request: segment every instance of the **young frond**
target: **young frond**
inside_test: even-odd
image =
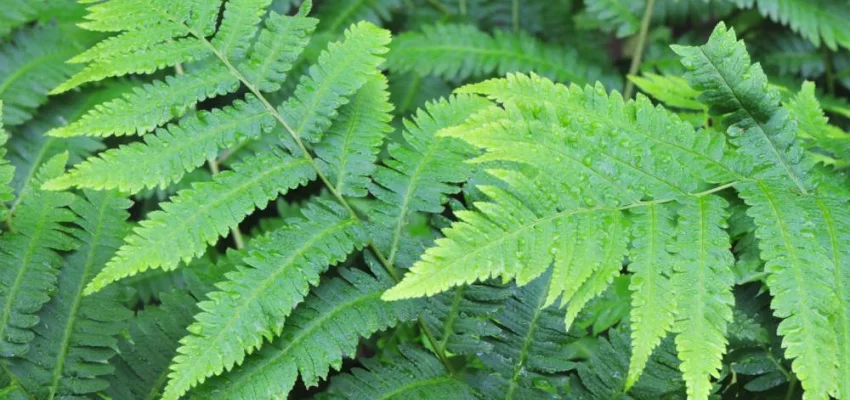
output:
[[[152,268],[175,269],[181,261],[186,262],[204,253],[208,245],[213,244],[257,208],[263,208],[270,201],[289,190],[315,179],[315,171],[306,160],[292,158],[283,154],[261,153],[247,158],[233,165],[231,171],[225,171],[215,176],[211,182],[195,183],[191,189],[181,191],[168,202],[161,204],[161,210],[152,212],[125,240],[124,244],[106,266],[87,286],[86,293],[90,294],[121,278],[134,275]]]
[[[472,25],[438,24],[423,27],[421,32],[407,32],[400,35],[394,42],[388,57],[388,66],[393,73],[414,72],[420,75],[435,75],[451,80],[464,80],[471,77],[483,79],[494,74],[501,75],[510,72],[533,72],[560,82],[590,83],[601,80],[612,87],[619,87],[619,80],[597,65],[589,64],[579,58],[576,50],[547,44],[523,33],[514,33],[498,30],[492,36]]]
[[[198,304],[203,311],[195,317],[196,321],[188,329],[190,335],[184,338],[172,365],[168,385],[162,398],[175,400],[192,387],[205,381],[208,376],[217,375],[242,363],[246,355],[260,349],[264,339],[270,341],[280,335],[292,310],[319,281],[319,277],[329,266],[344,260],[350,252],[363,247],[367,241],[366,232],[361,222],[348,215],[346,211],[336,204],[318,202],[302,208],[304,217],[295,219],[282,228],[256,240],[244,261],[246,265],[226,275],[228,280],[217,285],[219,290],[208,295],[209,300]]]
[[[476,392],[465,383],[449,375],[444,366],[432,355],[414,348],[401,348],[401,356],[393,357],[388,363],[379,363],[375,360],[367,360],[363,362],[366,369],[358,368],[347,374],[335,377],[329,390],[333,398],[360,400],[387,398],[422,399],[438,396],[448,400],[470,400],[478,398]]]
[[[131,203],[114,192],[99,192],[87,191],[71,204],[71,208],[78,217],[76,224],[80,227],[72,232],[80,243],[79,249],[67,258],[58,275],[57,288],[51,299],[38,314],[39,323],[34,329],[35,337],[28,352],[9,363],[9,370],[24,381],[24,386],[34,397],[47,399],[90,395],[105,389],[109,384],[103,377],[113,372],[107,361],[112,357],[125,321],[132,314],[121,303],[121,292],[117,287],[85,298],[82,294],[84,286],[102,267],[120,245],[128,226],[124,220],[130,215],[125,210]]]
[[[303,303],[296,307],[283,325],[281,337],[263,347],[259,352],[248,356],[242,364],[226,376],[212,378],[192,392],[200,398],[211,398],[231,400],[245,400],[286,397],[299,375],[307,387],[313,386],[328,375],[331,368],[337,370],[341,369],[343,356],[354,356],[360,337],[368,337],[377,331],[389,328],[400,322],[414,319],[423,303],[416,301],[401,302],[389,304],[382,301],[379,296],[394,283],[385,272],[376,272],[377,277],[355,269],[339,269],[340,277],[322,282]]]
[[[40,323],[39,311],[51,298],[57,287],[57,275],[63,261],[58,251],[70,251],[77,245],[61,224],[74,221],[74,214],[67,208],[75,199],[72,193],[43,191],[38,188],[39,184],[60,174],[67,163],[67,154],[62,154],[51,159],[40,168],[35,178],[35,185],[28,187],[25,198],[19,205],[9,225],[10,232],[4,233],[0,238],[0,298],[3,306],[0,310],[0,357],[15,357],[25,354],[37,334],[33,331]]]

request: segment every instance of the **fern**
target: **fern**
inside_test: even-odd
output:
[[[9,134],[3,128],[2,108],[3,109],[2,101],[0,101],[0,220],[5,220],[8,213],[8,209],[5,203],[13,199],[13,189],[9,186],[14,176],[15,171],[15,167],[9,164],[9,160],[5,158],[7,152],[5,146],[9,138]]]
[[[441,24],[423,27],[421,33],[404,33],[393,44],[387,64],[393,72],[405,72],[412,71],[422,75],[435,75],[452,80],[462,80],[472,77],[479,78],[494,74],[502,75],[508,72],[535,72],[559,81],[585,83],[603,79],[608,85],[617,86],[617,79],[607,75],[599,66],[583,64],[577,57],[577,52],[543,44],[524,34],[515,34],[497,30],[492,36],[470,25]]]
[[[21,356],[22,360],[13,360],[8,367],[16,376],[28,378],[24,385],[27,390],[39,398],[49,399],[85,395],[103,390],[109,385],[101,376],[110,374],[112,369],[107,362],[113,354],[117,341],[116,337],[124,328],[123,321],[131,315],[120,302],[120,291],[116,288],[88,297],[82,297],[83,286],[104,264],[120,244],[127,227],[123,220],[129,215],[124,210],[130,203],[113,192],[86,192],[84,197],[79,197],[70,207],[80,219],[76,222],[81,228],[73,234],[83,244],[76,252],[67,258],[58,275],[58,284],[54,296],[38,314],[39,323],[34,330],[35,336],[29,351]]]
[[[333,398],[362,399],[389,398],[430,398],[435,393],[445,394],[446,398],[455,399],[472,399],[476,398],[475,392],[467,385],[451,377],[437,359],[430,355],[419,350],[411,349],[404,349],[401,356],[394,359],[387,363],[368,362],[365,369],[356,369],[349,375],[344,375],[334,379],[330,390]]]
[[[40,322],[39,312],[50,299],[57,286],[57,275],[63,259],[57,252],[73,250],[75,243],[67,234],[61,223],[74,221],[73,213],[67,208],[74,200],[74,194],[47,192],[30,187],[25,200],[21,202],[9,225],[10,232],[0,236],[2,256],[2,298],[3,308],[0,317],[0,356],[7,357],[23,356],[37,335],[33,330]],[[42,182],[61,173],[67,161],[67,154],[54,157],[39,169],[35,182]]]
[[[253,355],[248,356],[242,365],[225,378],[217,376],[198,388],[196,392],[200,398],[243,399],[280,397],[289,392],[300,374],[302,381],[308,386],[315,385],[328,374],[330,368],[340,370],[343,355],[354,355],[359,337],[367,337],[377,331],[414,318],[416,302],[399,302],[388,307],[380,300],[380,296],[392,283],[390,277],[378,270],[375,277],[358,270],[340,269],[340,277],[321,284],[304,303],[295,308],[284,324],[285,332],[282,337]]]
[[[794,31],[809,40],[818,47],[822,41],[829,48],[834,50],[839,46],[850,49],[850,30],[844,22],[850,17],[849,11],[841,1],[821,0],[812,2],[797,0],[732,0],[740,7],[755,8],[763,15],[774,21],[787,25]]]

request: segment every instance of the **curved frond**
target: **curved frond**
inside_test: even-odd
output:
[[[257,353],[247,357],[241,366],[236,368],[226,376],[213,378],[193,391],[193,398],[213,398],[225,400],[246,400],[285,397],[295,383],[299,375],[307,387],[314,386],[329,373],[331,368],[337,370],[341,369],[344,356],[354,356],[361,337],[368,337],[377,331],[391,327],[400,322],[414,319],[422,304],[417,302],[384,303],[379,296],[394,283],[384,272],[378,272],[376,277],[355,269],[340,269],[341,278],[335,278],[321,283],[305,301],[293,310],[292,315],[287,318],[280,338],[265,346]]]
[[[66,192],[48,192],[38,189],[39,184],[62,173],[67,160],[67,153],[53,158],[41,167],[35,179],[35,184],[29,187],[26,198],[20,204],[9,225],[10,231],[0,236],[0,299],[2,306],[0,313],[0,356],[5,357],[19,356],[27,352],[29,343],[36,337],[34,331],[40,320],[38,313],[51,298],[57,287],[57,275],[62,264],[62,258],[56,251],[70,251],[77,245],[67,234],[62,224],[74,221],[74,214],[66,208],[74,201],[74,195]]]
[[[215,242],[257,208],[261,208],[280,195],[315,178],[315,171],[305,159],[294,159],[288,156],[265,153],[256,155],[234,165],[232,171],[226,171],[214,176],[213,181],[194,184],[192,189],[181,191],[168,202],[161,205],[162,210],[153,212],[125,239],[125,243],[97,276],[86,287],[85,294],[90,294],[121,278],[134,275],[152,268],[175,269],[181,261],[186,262],[204,253],[207,247]]]
[[[365,360],[363,363],[366,369],[356,368],[351,373],[334,377],[329,390],[335,398],[363,400],[374,399],[420,399],[433,398],[438,392],[440,397],[449,400],[470,400],[478,398],[475,391],[463,382],[450,376],[438,359],[428,353],[412,348],[402,348],[400,357],[395,357],[388,363],[379,363],[374,360]]]
[[[80,229],[72,231],[81,244],[80,248],[68,258],[59,272],[57,289],[52,298],[38,314],[40,323],[33,329],[36,335],[29,351],[10,363],[10,370],[20,378],[25,388],[38,398],[48,399],[90,395],[105,389],[109,384],[103,377],[111,374],[113,369],[108,363],[114,352],[125,321],[132,314],[121,303],[121,291],[116,287],[93,296],[83,297],[82,292],[84,286],[102,267],[120,245],[124,234],[130,229],[124,220],[130,215],[124,210],[132,204],[115,192],[97,192],[87,191],[70,206],[79,218],[76,222]]]
[[[501,75],[510,72],[533,72],[557,81],[584,84],[600,80],[613,87],[619,86],[618,78],[596,65],[588,64],[578,58],[578,53],[573,49],[542,43],[537,39],[522,33],[514,33],[498,30],[492,36],[471,25],[447,24],[424,26],[421,32],[404,32],[394,42],[388,57],[388,66],[393,73],[413,71],[421,75],[435,75],[451,80],[463,80],[471,77],[484,78],[494,74]]]
[[[375,162],[385,137],[393,129],[390,125],[393,107],[389,100],[386,78],[382,75],[374,75],[352,97],[349,103],[341,107],[339,114],[325,134],[324,139],[313,147],[317,157],[327,163],[327,175],[336,191],[346,196],[363,197],[367,195],[367,186],[370,182],[369,177],[375,170]]]
[[[354,250],[363,247],[368,239],[361,223],[347,214],[343,207],[330,203],[315,203],[302,209],[305,217],[293,220],[287,225],[254,242],[244,262],[248,265],[226,275],[228,280],[218,285],[219,291],[208,294],[209,300],[198,304],[203,311],[195,317],[196,321],[188,329],[191,334],[184,338],[172,365],[164,399],[176,399],[191,388],[212,376],[243,362],[247,353],[251,353],[262,347],[264,338],[269,341],[280,335],[292,310],[319,281],[319,277],[328,267],[342,261]]]

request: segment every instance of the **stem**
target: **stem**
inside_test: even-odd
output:
[[[232,228],[231,227],[231,232],[236,249],[244,249],[244,240],[240,231],[238,225]],[[212,175],[215,176],[219,174],[219,166],[218,162],[214,159],[208,159],[208,165]]]
[[[834,95],[835,87],[835,74],[833,70],[832,59],[829,49],[824,47],[824,57],[825,73],[827,88],[827,90],[830,95]]]
[[[428,0],[428,3],[435,8],[445,15],[449,15],[452,13],[451,12],[448,7],[447,7],[441,3],[437,0]]]
[[[519,31],[519,0],[512,0],[512,25],[514,33]]]
[[[795,376],[792,375],[789,383],[789,387],[785,397],[785,400],[789,400],[793,399],[793,395],[795,391],[797,382],[798,382]]]
[[[467,14],[467,7],[466,0],[459,0],[459,11],[461,16],[466,16]]]
[[[631,98],[634,91],[634,83],[628,79],[628,76],[636,74],[640,66],[644,50],[647,35],[654,7],[655,0],[647,0],[646,6],[641,23],[636,49],[633,55],[629,71],[627,76],[625,89],[624,90],[624,98],[627,99]]]

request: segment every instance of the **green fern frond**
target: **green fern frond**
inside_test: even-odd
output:
[[[348,98],[372,77],[380,73],[379,67],[384,61],[383,55],[388,51],[386,46],[390,43],[390,33],[369,23],[361,22],[346,30],[343,41],[329,44],[327,50],[322,52],[317,61],[301,79],[292,96],[277,108],[283,118],[290,123],[289,128],[292,132],[281,133],[281,138],[289,149],[296,153],[300,151],[293,142],[293,137],[312,143],[318,142],[337,114],[339,107],[348,103]]]
[[[128,336],[120,341],[118,356],[114,357],[111,362],[115,367],[115,372],[110,378],[110,385],[106,392],[114,399],[147,400],[160,398],[167,381],[168,367],[181,339],[186,334],[185,330],[192,320],[192,316],[198,311],[195,297],[183,291],[174,290],[161,295],[161,305],[147,307],[134,316],[130,323]]]
[[[526,34],[497,31],[491,35],[471,25],[447,24],[424,26],[421,32],[403,32],[394,42],[388,57],[388,66],[393,73],[402,73],[412,71],[420,75],[434,75],[450,80],[462,80],[472,77],[481,78],[513,72],[533,72],[561,82],[589,83],[600,80],[613,87],[619,86],[618,78],[605,71],[599,66],[586,63],[578,58],[575,50],[543,43]]]
[[[124,244],[106,266],[86,287],[86,294],[94,293],[114,281],[153,268],[169,270],[176,268],[181,261],[186,262],[204,253],[208,245],[213,244],[257,208],[262,208],[271,200],[291,189],[315,179],[315,171],[305,159],[294,159],[288,156],[265,153],[253,156],[233,165],[233,170],[216,175],[211,182],[196,183],[191,189],[181,192],[168,202],[161,205],[162,210],[151,213],[148,218],[127,237]]]
[[[451,291],[434,296],[428,299],[427,305],[421,316],[422,321],[433,334],[439,347],[453,354],[471,355],[489,353],[493,346],[489,342],[480,340],[481,337],[498,335],[500,331],[497,325],[491,321],[491,317],[502,309],[506,300],[512,293],[511,288],[485,284],[473,284],[459,287]]]
[[[402,348],[400,356],[394,357],[385,363],[380,363],[375,360],[363,360],[365,369],[356,368],[351,373],[334,377],[329,392],[333,398],[358,400],[379,399],[425,399],[437,396],[452,400],[470,400],[478,398],[476,392],[465,383],[452,377],[438,359],[427,353],[413,348]]]
[[[405,121],[404,142],[390,143],[388,150],[389,156],[373,173],[369,190],[380,202],[371,212],[369,217],[376,226],[375,240],[386,254],[390,263],[395,263],[405,242],[403,229],[409,222],[411,215],[418,212],[441,213],[446,196],[460,191],[454,184],[465,181],[471,174],[471,169],[462,162],[472,155],[472,149],[456,139],[436,137],[439,130],[461,123],[471,115],[487,106],[487,101],[470,96],[461,95],[431,103],[423,110],[419,110],[411,121]]]
[[[520,399],[545,397],[546,393],[539,389],[545,386],[539,381],[547,379],[547,374],[554,374],[572,369],[574,365],[569,359],[569,337],[565,330],[560,310],[555,307],[550,307],[546,305],[550,285],[556,282],[558,278],[549,271],[521,288],[514,288],[514,294],[505,302],[502,310],[493,318],[498,327],[497,333],[491,333],[483,339],[492,346],[492,350],[480,354],[481,361],[495,372],[474,385],[488,398]]]
[[[823,55],[811,42],[791,32],[781,35],[772,35],[763,38],[758,47],[758,58],[769,71],[775,71],[782,75],[800,75],[805,78],[816,78],[822,76],[825,72],[826,66]]]
[[[363,197],[367,195],[367,184],[370,183],[369,176],[375,171],[375,162],[385,137],[393,129],[390,125],[393,107],[389,100],[387,79],[382,75],[374,75],[352,97],[349,102],[340,109],[339,114],[327,131],[323,140],[314,147],[315,155],[326,163],[327,175],[336,191],[346,196]]]
[[[97,189],[118,189],[124,192],[135,193],[145,188],[164,187],[180,180],[185,174],[204,164],[208,159],[216,159],[221,148],[228,148],[249,139],[256,139],[271,130],[275,123],[274,119],[257,98],[248,94],[245,101],[236,101],[232,105],[206,112],[199,112],[165,128],[158,129],[155,135],[145,135],[143,142],[136,142],[106,151],[79,164],[66,174],[47,183],[44,187],[51,190],[61,190],[72,186]]]
[[[733,0],[739,7],[754,8],[761,14],[776,22],[786,25],[817,46],[822,42],[830,49],[835,50],[839,47],[850,48],[850,26],[846,23],[850,18],[850,10],[842,0]]]
[[[812,157],[826,164],[841,165],[850,161],[850,136],[837,127],[830,125],[815,94],[815,85],[810,82],[804,82],[800,91],[791,99],[785,105],[798,126],[798,136],[803,139],[803,145],[812,150]]]
[[[227,275],[228,280],[218,285],[219,291],[208,295],[210,300],[198,304],[203,311],[194,318],[198,321],[187,328],[191,334],[182,339],[163,399],[176,399],[195,385],[236,365],[242,364],[246,353],[251,353],[262,347],[264,338],[270,341],[281,334],[288,316],[297,303],[302,301],[309,289],[319,283],[319,275],[330,266],[344,260],[351,251],[363,247],[367,240],[366,232],[359,221],[350,217],[342,207],[331,203],[316,203],[303,209],[304,217],[290,222],[287,226],[255,242],[245,261],[248,266]],[[210,348],[219,350],[211,353]]]
[[[66,208],[74,201],[74,194],[62,192],[47,192],[37,189],[38,184],[61,173],[68,159],[67,153],[55,157],[41,167],[35,179],[37,184],[30,187],[25,200],[21,202],[9,225],[10,232],[0,235],[0,275],[0,300],[3,306],[0,310],[0,356],[5,357],[19,356],[26,353],[35,336],[34,330],[40,322],[38,313],[51,298],[57,287],[57,275],[63,259],[57,252],[72,250],[76,244],[66,233],[62,224],[74,221],[74,214]]]
[[[704,107],[697,99],[699,92],[689,87],[687,83],[683,78],[673,75],[659,75],[651,73],[645,73],[640,76],[629,76],[628,79],[632,81],[643,92],[670,107],[688,110],[702,111]]]
[[[10,41],[0,44],[0,96],[4,101],[4,123],[7,127],[20,125],[32,118],[36,109],[47,101],[47,94],[54,87],[80,69],[76,66],[64,62],[85,47],[91,39],[87,34],[69,27],[52,24],[25,28],[15,33]]]
[[[672,329],[677,333],[675,340],[689,399],[707,399],[712,390],[710,378],[718,378],[727,344],[727,324],[732,321],[732,309],[735,300],[731,291],[735,279],[731,268],[734,260],[729,248],[730,239],[726,231],[726,202],[718,196],[704,196],[682,203],[678,218],[675,268],[671,278],[677,311]]]
[[[283,16],[273,13],[265,19],[265,25],[253,47],[253,51],[244,66],[246,78],[254,87],[263,92],[274,92],[279,90],[285,77],[308,44],[311,34],[315,29],[318,20],[306,17],[310,10],[311,3],[305,2],[294,17]]]
[[[320,21],[319,28],[320,31],[333,33],[340,32],[343,28],[356,22],[365,20],[380,26],[380,22],[390,20],[391,13],[402,5],[402,0],[333,0],[331,1],[323,1],[320,8],[317,11],[317,16]]]
[[[233,61],[237,61],[245,57],[249,46],[257,31],[260,22],[272,0],[230,0],[225,3],[225,7],[220,25],[211,43],[223,57]],[[311,6],[308,4],[307,11]]]
[[[632,225],[632,247],[630,251],[631,262],[627,268],[632,272],[629,288],[632,294],[630,319],[632,350],[627,379],[625,385],[626,389],[630,389],[638,380],[653,351],[661,342],[673,326],[675,317],[677,297],[671,281],[675,256],[668,248],[674,243],[675,233],[675,213],[667,205],[650,205],[645,210],[637,209],[633,210]]]
[[[71,2],[63,0],[33,0],[24,2],[13,2],[5,3],[3,8],[0,11],[0,39],[2,39],[10,32],[22,26],[32,22],[45,22],[56,16],[61,16],[72,20],[80,14],[81,8],[77,2]]]
[[[575,18],[579,27],[586,29],[593,28],[613,33],[620,38],[625,38],[638,32],[641,22],[641,16],[644,12],[648,3],[642,0],[585,0],[585,10]],[[724,0],[678,0],[674,1],[655,1],[651,16],[651,22],[655,25],[673,25],[691,22],[707,21],[713,18],[722,18],[734,9],[734,5]]]
[[[6,203],[14,198],[14,192],[10,185],[15,173],[15,166],[11,165],[6,157],[7,151],[7,142],[10,136],[3,127],[3,103],[0,99],[0,221],[6,221],[8,210]]]
[[[114,355],[118,336],[124,328],[124,321],[132,315],[121,303],[120,291],[117,287],[94,296],[82,297],[84,284],[97,273],[120,245],[124,234],[129,230],[125,220],[130,215],[125,210],[131,203],[114,192],[87,192],[70,205],[79,218],[76,222],[80,229],[72,231],[81,244],[79,249],[67,258],[58,275],[58,286],[52,298],[38,314],[39,323],[34,330],[36,336],[28,352],[9,363],[10,370],[19,377],[30,393],[40,399],[48,399],[79,396],[86,397],[105,389],[109,384],[103,377],[113,372],[107,361]]]
[[[248,356],[242,364],[226,376],[213,378],[193,391],[191,398],[213,398],[227,400],[249,400],[259,398],[286,397],[300,375],[306,387],[311,387],[327,376],[331,368],[337,370],[341,369],[343,356],[354,356],[360,338],[369,336],[376,332],[393,326],[400,322],[414,319],[422,303],[413,302],[385,303],[380,298],[381,294],[394,283],[385,272],[376,272],[377,277],[355,269],[339,269],[341,278],[335,278],[320,284],[304,302],[295,308],[284,324],[281,337],[266,345],[256,354]]]

